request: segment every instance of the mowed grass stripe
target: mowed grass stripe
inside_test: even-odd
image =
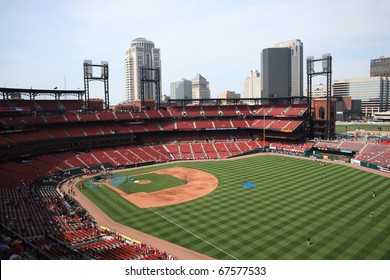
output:
[[[175,163],[174,166],[180,166],[198,169],[214,174],[219,179],[219,186],[215,191],[197,200],[177,205],[156,208],[159,213],[225,251],[241,259],[363,259],[368,258],[380,259],[387,255],[390,239],[384,234],[390,217],[389,200],[382,200],[390,195],[388,179],[347,167],[330,164],[321,167],[313,161],[277,156],[261,156],[229,161],[208,161]],[[173,229],[165,222],[149,215],[140,209],[134,209],[126,220],[126,224],[154,235],[219,259],[226,259],[230,257],[179,229]],[[388,205],[377,208],[378,218],[372,228],[366,229],[365,224],[368,218],[366,211],[377,205],[369,198],[373,187],[378,191],[377,203]],[[256,182],[256,189],[246,189],[241,186],[243,180]],[[313,233],[314,246],[307,246],[305,238],[308,231]],[[365,238],[351,238],[351,232],[363,233]],[[370,237],[375,237],[380,246],[370,245]],[[167,168],[173,165],[160,167],[156,166],[147,169]],[[375,251],[367,255],[367,249],[371,248]],[[135,174],[145,172],[138,169]]]

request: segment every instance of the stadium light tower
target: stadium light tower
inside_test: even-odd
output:
[[[106,61],[102,61],[101,64],[94,64],[93,65],[92,60],[84,60],[83,69],[84,67],[84,81],[85,99],[85,103],[88,110],[89,108],[89,82],[95,80],[104,82],[104,94],[105,98],[104,99],[105,111],[109,111],[109,94],[108,77],[109,79],[108,70],[108,62]],[[101,68],[101,72],[100,76],[94,76],[93,73],[93,67],[97,67]]]
[[[327,80],[326,85],[326,121],[325,139],[330,139],[332,135],[331,134],[331,98],[332,76],[332,56],[328,53],[322,55],[322,58],[316,59],[312,56],[307,57],[307,90],[309,106],[309,111],[312,115],[312,80],[314,76],[325,75]],[[315,62],[322,62],[322,69],[318,71],[315,71]],[[311,116],[310,121],[310,134],[314,133],[313,132],[313,122]]]

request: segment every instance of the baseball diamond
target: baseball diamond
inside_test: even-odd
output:
[[[158,207],[140,208],[125,199],[107,187],[97,190],[82,189],[82,192],[97,205],[114,221],[216,259],[390,259],[390,239],[388,234],[390,226],[386,221],[390,216],[390,207],[388,203],[390,197],[389,178],[359,170],[343,165],[333,164],[319,165],[313,160],[268,154],[232,160],[189,162],[180,162],[126,171],[126,174],[132,174],[161,171],[173,168],[190,168],[213,174],[218,180],[218,187],[206,195],[193,200],[173,205]],[[257,187],[248,192],[239,187],[243,177],[250,178],[257,183]],[[306,235],[309,231],[314,241],[310,247],[306,246]],[[371,199],[371,191],[374,187],[378,194],[375,200]],[[373,209],[377,215],[374,222],[368,215]],[[176,253],[174,247],[170,251]],[[326,179],[322,176],[326,172]]]

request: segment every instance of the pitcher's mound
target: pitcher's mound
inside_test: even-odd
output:
[[[149,180],[137,180],[135,181],[134,182],[134,183],[141,184],[149,184],[153,181]]]

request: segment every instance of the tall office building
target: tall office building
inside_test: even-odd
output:
[[[267,48],[262,51],[261,56],[261,98],[283,97],[287,97],[291,96],[291,48]]]
[[[333,87],[333,96],[336,97],[350,96],[352,100],[361,100],[362,111],[366,116],[371,115],[371,116],[376,112],[384,112],[390,110],[390,82],[388,77],[370,77],[368,78],[360,78],[340,80],[335,80]]]
[[[293,39],[295,40],[290,40],[282,42],[276,43],[273,47],[287,47],[291,49],[291,96],[303,96],[303,43],[298,39]]]
[[[192,98],[195,99],[208,99],[210,98],[210,94],[209,83],[204,77],[199,74],[197,74],[192,80]]]
[[[192,97],[192,82],[189,80],[182,78],[177,80],[170,83],[170,98],[173,99],[191,99]]]
[[[141,93],[141,67],[152,68],[161,68],[160,49],[155,47],[154,43],[144,38],[140,37],[135,39],[131,42],[130,48],[126,52],[124,61],[125,85],[125,100],[130,102],[141,99],[140,95]],[[156,99],[155,92],[155,83],[145,83],[144,93],[145,93],[144,99]],[[147,71],[146,78],[154,78],[155,71]],[[160,85],[161,83],[161,77],[160,79]]]
[[[260,77],[260,73],[256,70],[252,70],[249,75],[246,79],[244,83],[243,98],[260,98],[261,94],[261,90],[260,85],[261,84]]]
[[[370,77],[382,76],[383,77],[390,77],[390,57],[386,57],[388,58],[381,56],[383,57],[381,57],[377,59],[371,59],[370,64]]]

